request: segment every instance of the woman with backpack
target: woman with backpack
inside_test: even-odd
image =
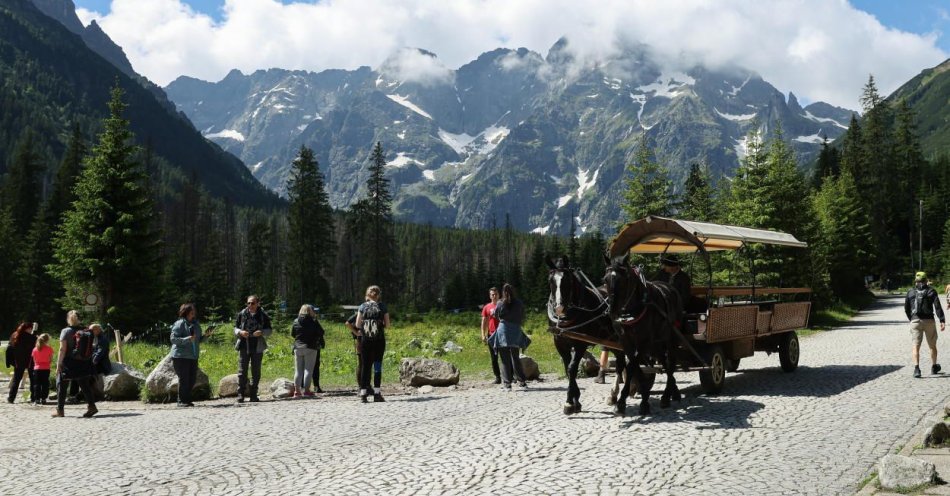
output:
[[[14,403],[17,392],[25,375],[27,375],[32,391],[35,383],[33,372],[32,351],[35,346],[37,338],[33,334],[36,324],[28,322],[21,322],[10,337],[7,353],[7,366],[14,368],[14,374],[9,388],[8,403]],[[35,396],[31,393],[31,400],[35,401]]]
[[[76,381],[87,402],[87,410],[82,417],[90,418],[98,412],[95,404],[95,399],[90,380],[93,373],[92,359],[94,343],[94,337],[91,331],[83,327],[78,316],[78,312],[72,310],[67,313],[67,327],[62,330],[60,336],[60,346],[57,361],[57,407],[52,417],[64,417],[64,410],[67,393],[67,381]]]
[[[516,298],[514,288],[509,284],[504,284],[501,299],[497,302],[494,312],[495,317],[499,319],[499,325],[495,333],[491,336],[490,340],[498,352],[502,367],[503,384],[502,389],[510,391],[512,380],[512,367],[521,387],[527,387],[527,385],[520,358],[520,349],[527,347],[529,342],[522,330],[522,326],[524,319],[524,307],[522,301]]]
[[[391,324],[386,304],[380,301],[381,293],[379,286],[374,285],[367,288],[365,295],[366,301],[359,306],[355,325],[360,342],[361,365],[360,378],[360,399],[362,403],[366,403],[369,390],[373,364],[382,361],[385,350],[385,330]],[[374,386],[373,391],[374,402],[381,402],[385,401],[381,393],[381,374],[377,374],[373,379]]]
[[[320,344],[323,340],[324,330],[316,317],[316,313],[311,305],[305,304],[300,308],[297,319],[293,323],[291,334],[294,339],[295,371],[294,379],[295,387],[294,398],[315,396],[311,389],[313,381],[313,370],[318,370],[316,363],[319,358]]]
[[[197,378],[200,343],[203,339],[211,335],[210,331],[203,335],[197,320],[197,313],[195,305],[191,303],[181,304],[178,314],[179,318],[172,326],[170,340],[172,345],[170,354],[172,358],[173,367],[178,378],[178,407],[194,407],[192,400],[192,392]]]

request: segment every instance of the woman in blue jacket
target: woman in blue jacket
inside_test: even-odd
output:
[[[194,304],[187,303],[180,306],[179,318],[172,327],[171,334],[171,353],[174,369],[178,378],[178,407],[193,407],[194,405],[191,400],[192,390],[196,382],[198,367],[198,360],[200,353],[200,341],[211,334],[210,330],[204,337],[197,321],[197,312]]]

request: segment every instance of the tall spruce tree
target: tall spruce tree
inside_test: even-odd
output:
[[[142,165],[135,160],[137,148],[133,143],[128,121],[123,118],[123,91],[117,86],[112,89],[108,106],[110,114],[103,122],[104,129],[86,162],[75,188],[76,197],[54,236],[54,254],[56,261],[48,267],[50,273],[62,283],[66,293],[61,303],[74,309],[80,305],[80,298],[85,291],[94,291],[100,295],[105,318],[114,324],[133,326],[150,323],[156,313],[154,301],[157,290],[160,259],[160,239],[150,195],[145,189],[146,179]]]
[[[693,163],[690,167],[690,171],[686,180],[682,198],[680,203],[678,216],[684,219],[710,222],[716,218],[715,210],[716,202],[709,176],[708,168],[697,163]]]
[[[820,189],[824,181],[828,178],[832,178],[837,177],[840,171],[840,153],[837,148],[831,146],[826,136],[823,136],[819,156],[816,162],[814,174],[812,178],[812,187],[817,190]]]
[[[45,169],[42,157],[39,152],[34,132],[28,128],[22,135],[15,148],[11,162],[4,177],[1,203],[6,206],[11,216],[15,231],[18,235],[13,240],[25,238],[43,200],[42,174]],[[5,242],[12,241],[8,238]]]
[[[367,196],[354,204],[351,210],[355,230],[360,240],[359,247],[363,287],[372,284],[381,286],[385,294],[390,294],[389,298],[394,299],[395,265],[397,260],[392,209],[392,195],[390,191],[390,180],[385,176],[386,161],[381,142],[377,142],[370,158],[370,176],[367,181]]]
[[[814,198],[814,210],[818,223],[818,236],[813,248],[823,260],[827,271],[832,292],[837,298],[846,299],[859,295],[864,291],[863,277],[871,266],[870,260],[873,244],[870,231],[868,214],[853,179],[848,171],[842,171],[838,178],[828,176]]]
[[[654,151],[649,145],[645,134],[640,137],[637,153],[634,161],[626,167],[627,175],[625,182],[624,202],[622,206],[627,221],[634,221],[649,215],[668,216],[673,212],[672,183],[669,177],[668,169],[657,162]]]
[[[330,296],[328,283],[325,276],[333,260],[335,249],[334,224],[332,213],[325,187],[324,180],[312,150],[302,145],[292,165],[291,174],[286,187],[289,201],[288,216],[289,242],[288,279],[290,290],[289,296],[291,309],[303,303],[316,301],[327,302]]]

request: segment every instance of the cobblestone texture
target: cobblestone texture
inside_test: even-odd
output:
[[[534,383],[528,391],[505,392],[488,387],[389,397],[387,403],[362,405],[352,396],[239,405],[213,401],[188,410],[134,403],[102,403],[100,415],[91,420],[78,418],[85,408],[68,405],[66,419],[49,419],[50,409],[17,404],[0,406],[0,488],[2,494],[394,494],[750,494],[851,494],[875,462],[909,438],[920,419],[950,397],[950,374],[913,379],[908,365],[910,340],[899,299],[879,302],[844,328],[803,339],[800,369],[789,375],[779,369],[777,356],[761,354],[743,360],[739,372],[727,376],[725,395],[713,398],[701,396],[696,373],[677,374],[686,398],[666,410],[654,399],[654,416],[615,418],[604,400],[609,386],[582,379],[584,412],[568,417],[561,413],[565,382]]]

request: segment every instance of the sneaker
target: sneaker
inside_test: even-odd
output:
[[[178,402],[176,405],[177,408],[183,408],[188,406],[187,403]]]
[[[185,404],[187,408],[188,407],[195,407],[195,404],[193,402],[189,402]]]
[[[381,394],[379,393],[377,393],[373,395],[373,401],[376,402],[385,402],[385,400]]]
[[[61,409],[56,409],[52,415],[51,416],[52,418],[63,417],[64,417],[64,411]]]
[[[318,393],[324,393],[324,390],[319,386],[317,386],[315,392]],[[310,394],[313,395],[313,393]]]
[[[511,385],[509,384],[503,384],[500,389],[500,390],[505,391],[511,391]]]
[[[495,377],[494,382],[494,384],[499,385],[503,382],[502,381],[500,377]]]
[[[98,414],[98,409],[94,406],[90,406],[87,410],[83,415],[84,418],[89,418],[93,417],[97,412]]]
[[[526,389],[528,388],[528,384],[525,382],[520,382],[519,385],[520,388]]]
[[[941,370],[941,366],[938,364],[933,364],[931,371],[932,374],[938,374]]]
[[[14,404],[15,400],[15,398],[8,398],[7,401],[10,404]]]
[[[594,381],[595,384],[605,384],[605,373],[601,372],[600,371]]]
[[[921,371],[919,367],[920,366],[915,366],[913,376],[915,378],[920,378],[921,376]]]

